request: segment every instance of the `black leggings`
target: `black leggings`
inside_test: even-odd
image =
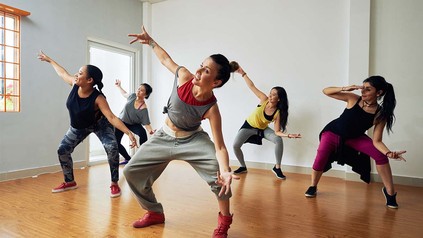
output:
[[[145,142],[147,141],[147,136],[146,131],[142,125],[140,124],[131,125],[124,122],[127,128],[135,134],[139,136],[139,145],[141,145]],[[115,129],[115,134],[118,145],[119,154],[121,154],[125,159],[129,161],[131,158],[125,148],[121,143],[122,138],[124,134],[123,132],[116,128]]]

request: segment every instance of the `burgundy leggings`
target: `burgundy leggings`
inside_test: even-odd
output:
[[[320,143],[318,148],[316,157],[312,168],[316,171],[323,171],[331,153],[334,152],[339,145],[340,140],[340,136],[330,131],[326,131],[322,133]],[[364,153],[374,159],[377,165],[381,165],[389,163],[387,156],[382,153],[373,145],[373,140],[366,135],[364,135],[359,137],[345,140],[345,145],[350,147],[357,151]]]

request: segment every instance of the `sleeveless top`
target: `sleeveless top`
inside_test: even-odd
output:
[[[339,118],[336,119],[329,123],[322,131],[318,137],[321,138],[322,133],[326,131],[330,131],[340,136],[339,146],[331,154],[328,161],[325,166],[324,172],[325,172],[332,168],[332,163],[336,161],[341,165],[347,165],[351,166],[352,170],[360,175],[360,179],[369,184],[371,180],[370,174],[371,172],[371,163],[370,158],[367,154],[359,152],[349,147],[344,144],[345,140],[351,138],[355,138],[364,134],[369,128],[373,126],[374,120],[375,117],[381,108],[378,106],[375,114],[367,113],[358,105],[361,100],[361,96],[355,105],[351,109],[346,108]]]
[[[146,125],[150,124],[149,113],[148,115],[148,110],[147,108],[139,109],[135,109],[134,104],[136,99],[136,95],[137,94],[134,93],[130,94],[125,105],[125,106],[121,112],[119,117],[120,117],[122,121],[130,125],[135,125],[137,124]]]
[[[263,130],[266,129],[269,124],[269,123],[273,122],[279,113],[279,109],[276,110],[271,117],[271,120],[267,119],[265,113],[265,106],[267,105],[268,101],[267,99],[262,105],[258,105],[254,111],[253,112],[247,119],[248,124],[255,128]]]
[[[70,116],[70,120],[71,126],[77,129],[84,129],[89,127],[93,125],[103,116],[100,110],[95,111],[95,101],[97,97],[101,94],[98,90],[94,88],[94,90],[87,98],[83,98],[79,97],[78,92],[79,87],[75,83],[68,97],[66,104]]]
[[[345,139],[351,138],[355,138],[364,134],[367,130],[373,126],[375,115],[379,112],[380,108],[379,106],[374,115],[365,111],[358,105],[361,100],[361,96],[354,106],[350,109],[346,108],[340,116],[340,117],[332,121],[324,127],[322,132],[326,131],[330,131],[340,136]]]
[[[215,104],[216,104],[217,100],[213,94],[211,99],[205,102],[201,102],[197,100],[193,97],[191,89],[192,89],[193,85],[190,80],[180,87],[186,87],[182,96],[180,97],[178,94],[179,89],[178,88],[178,71],[183,66],[179,66],[176,71],[175,76],[173,88],[172,92],[168,101],[167,105],[164,109],[164,113],[167,113],[169,118],[176,127],[183,130],[188,131],[194,131],[200,127],[201,122],[204,118],[204,114]],[[187,93],[192,95],[188,95],[189,101],[196,101],[195,106],[190,103],[182,100],[181,98],[187,98]]]

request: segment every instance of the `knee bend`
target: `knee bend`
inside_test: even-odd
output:
[[[118,147],[119,149],[117,142],[112,142],[110,143],[104,144],[104,147],[107,153],[114,151],[118,151]]]
[[[386,157],[382,157],[384,158],[374,158],[376,165],[382,165],[387,164],[389,163],[389,159]]]
[[[312,169],[316,171],[323,171],[326,165],[327,161],[326,161],[315,159],[314,163],[313,164]]]
[[[63,145],[60,145],[57,151],[58,156],[59,155],[63,155],[70,154],[71,152],[71,148],[67,146]]]
[[[240,151],[238,150],[242,150],[241,149],[242,144],[234,143],[236,144],[233,144],[232,148],[233,146],[233,150]]]

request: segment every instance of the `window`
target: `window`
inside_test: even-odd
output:
[[[2,4],[0,4],[0,112],[20,112],[20,87],[21,83],[20,72],[20,16],[29,16],[29,12],[21,10]]]

